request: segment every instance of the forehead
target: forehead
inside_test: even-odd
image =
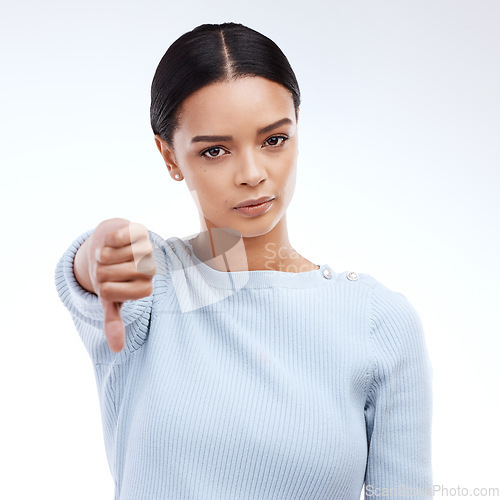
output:
[[[294,118],[294,105],[291,93],[282,85],[261,77],[255,76],[241,78],[225,82],[218,82],[205,86],[189,96],[181,105],[179,127],[190,133],[207,131],[212,128],[225,128],[227,133],[229,127],[245,126],[259,128],[286,116]]]

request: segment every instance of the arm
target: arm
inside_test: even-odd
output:
[[[385,497],[432,499],[432,468],[431,445],[432,409],[432,368],[427,350],[422,323],[416,311],[403,294],[392,291],[379,283],[372,290],[371,327],[372,371],[365,408],[365,415],[368,445],[368,456],[365,480],[365,498]]]

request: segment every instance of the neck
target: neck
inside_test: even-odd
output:
[[[190,241],[197,257],[203,262],[217,270],[225,272],[265,270],[271,270],[287,272],[301,272],[313,270],[319,267],[298,254],[293,248],[289,241],[285,214],[272,230],[262,235],[248,237],[243,236],[237,231],[230,229],[223,229],[207,224],[206,229],[200,232],[195,238]]]

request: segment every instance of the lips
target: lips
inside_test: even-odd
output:
[[[274,199],[274,197],[272,196],[268,196],[266,197],[262,197],[257,199],[251,200],[247,200],[235,206],[234,208],[246,207],[251,206],[258,205]]]

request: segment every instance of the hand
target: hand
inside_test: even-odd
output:
[[[156,271],[156,266],[153,256],[153,247],[148,236],[148,229],[142,225],[119,217],[102,221],[96,228],[90,237],[88,257],[89,276],[96,294],[100,297],[104,313],[104,329],[109,348],[114,352],[118,352],[122,350],[125,344],[125,327],[120,314],[121,306],[125,300],[136,300],[151,295],[153,291],[153,278]],[[96,250],[98,255],[100,249],[100,257],[96,258]]]

